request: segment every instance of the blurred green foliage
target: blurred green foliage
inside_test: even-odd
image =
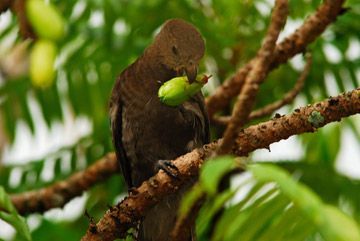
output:
[[[31,239],[30,231],[25,221],[25,219],[18,214],[16,209],[13,205],[10,198],[5,191],[3,187],[0,186],[0,219],[1,219],[10,224],[18,231],[17,236],[18,240],[23,241],[30,241]]]
[[[312,240],[313,237],[321,235],[326,241],[360,241],[360,230],[357,222],[334,206],[324,203],[311,189],[295,180],[284,170],[271,164],[252,164],[247,166],[248,171],[253,175],[242,176],[242,180],[235,182],[230,190],[226,190],[214,195],[213,190],[209,188],[209,182],[217,186],[218,181],[214,181],[211,174],[218,175],[214,167],[228,172],[236,170],[235,159],[231,157],[220,157],[205,163],[200,174],[199,184],[188,193],[185,204],[191,206],[194,201],[189,203],[189,198],[200,192],[207,193],[208,196],[200,212],[197,222],[197,232],[199,240],[207,240],[210,233],[212,237],[211,240],[249,240],[260,240],[264,241],[273,240]],[[222,210],[214,230],[211,230],[211,220],[219,214],[220,208]],[[243,199],[236,198],[237,190],[247,190]],[[222,172],[222,177],[227,173]]]
[[[4,62],[13,49],[24,41],[19,34],[16,16],[9,12],[4,13],[0,19],[0,140],[5,138],[9,146],[16,140],[19,122],[25,123],[34,136],[39,132],[39,123],[31,109],[30,99],[39,104],[41,112],[49,129],[63,122],[68,118],[74,120],[79,117],[85,117],[91,122],[91,132],[74,143],[51,151],[35,160],[29,158],[25,164],[9,164],[0,166],[0,184],[9,193],[18,192],[41,187],[65,178],[75,171],[84,168],[83,160],[89,165],[112,149],[107,111],[109,94],[116,78],[122,70],[136,59],[151,41],[156,31],[163,22],[170,18],[182,18],[197,26],[206,40],[206,54],[199,71],[214,75],[214,86],[223,81],[254,56],[260,45],[268,24],[271,6],[267,0],[251,0],[247,1],[229,0],[181,0],[177,1],[157,0],[88,0],[66,1],[52,0],[66,21],[67,35],[58,42],[59,55],[56,62],[57,76],[53,85],[46,89],[38,89],[32,85],[27,72],[20,75],[13,75],[4,68]],[[331,88],[341,92],[359,87],[360,57],[349,50],[352,45],[360,44],[360,10],[360,2],[356,0],[348,0],[345,5],[349,8],[324,34],[308,47],[313,56],[313,66],[305,84],[302,97],[303,104],[312,103],[333,94]],[[332,127],[327,127],[314,134],[307,134],[300,137],[306,155],[298,162],[281,162],[282,167],[294,173],[301,173],[300,180],[316,192],[322,200],[347,211],[355,220],[360,221],[360,183],[338,173],[335,168],[335,162],[341,146],[341,135],[345,128],[349,128],[359,141],[360,133],[354,117]],[[257,101],[257,108],[280,98],[293,86],[301,68],[293,62],[302,62],[301,58],[273,71],[261,88]],[[85,231],[88,220],[82,215],[74,220],[58,222],[46,217],[41,217],[41,223],[32,234],[35,240],[63,240],[66,233],[66,240],[78,240]],[[86,208],[95,219],[101,217],[108,204],[113,204],[120,193],[126,191],[120,176],[115,176],[104,183],[100,184],[88,192]],[[308,16],[313,13],[322,1],[290,0],[290,14],[286,30],[290,33]],[[280,213],[289,200],[280,195],[261,207],[261,212]],[[302,240],[319,240],[316,228],[308,225],[308,221],[300,222],[294,232],[304,236]],[[300,213],[291,207],[273,228],[281,228],[287,236],[286,228],[291,228],[290,221]],[[250,210],[236,219],[230,218],[229,222],[242,222],[249,227],[253,221]],[[46,180],[40,176],[49,162],[53,162],[52,168],[55,174],[51,180]],[[21,173],[18,185],[12,185],[10,180],[15,171]],[[27,56],[32,43],[28,43],[28,47],[23,56],[12,68],[17,68]],[[329,46],[340,55],[336,58],[328,58]],[[213,90],[210,83],[207,95]],[[69,168],[62,167],[68,162]],[[246,198],[253,197],[249,193]]]

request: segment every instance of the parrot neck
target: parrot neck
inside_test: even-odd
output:
[[[154,86],[158,89],[162,84],[172,78],[176,77],[176,71],[172,70],[162,63],[162,58],[153,54],[149,51],[150,52],[146,51],[142,57],[138,61],[136,69],[136,73],[138,73],[137,80],[143,85],[147,87]]]

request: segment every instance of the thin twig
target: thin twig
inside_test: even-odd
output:
[[[248,119],[251,120],[263,117],[272,113],[282,107],[292,102],[295,98],[300,92],[304,85],[304,83],[310,71],[310,68],[312,63],[312,59],[310,54],[311,53],[307,54],[307,61],[303,71],[302,72],[300,76],[297,80],[296,83],[292,89],[286,93],[282,99],[269,104],[264,107],[257,110],[251,112]],[[214,116],[214,117],[213,121],[217,124],[222,125],[226,125],[230,122],[231,116]]]
[[[19,28],[20,35],[25,39],[28,38],[34,39],[37,37],[36,36],[27,18],[25,8],[26,0],[14,0],[11,7],[13,11],[17,16]]]
[[[231,120],[224,133],[223,141],[218,151],[218,154],[225,154],[230,152],[231,150],[239,130],[244,126],[255,102],[259,87],[266,77],[269,71],[269,66],[273,58],[273,54],[279,34],[286,22],[288,11],[288,0],[276,0],[272,16],[270,25],[263,44],[254,62],[253,68],[250,71],[246,78],[245,83],[239,95],[238,100],[235,105],[232,114]]]
[[[344,13],[344,9],[342,7],[344,0],[327,0],[318,8],[316,12],[305,20],[303,25],[300,27],[292,34],[276,46],[274,53],[274,57],[269,69],[273,69],[284,63],[289,59],[296,55],[296,54],[304,52],[307,46],[315,40],[326,28],[329,24],[335,21],[338,15]],[[215,93],[206,99],[207,108],[210,118],[218,111],[222,109],[228,105],[234,96],[235,97],[239,93],[243,86],[247,75],[252,68],[254,59],[251,59],[248,63],[238,70],[236,74],[226,81],[216,89]]]
[[[35,39],[36,37],[32,28],[28,20],[26,15],[25,6],[26,0],[0,0],[0,15],[4,12],[10,9],[17,15],[18,21],[19,30],[20,34],[24,39],[28,38]]]
[[[253,111],[248,118],[253,119],[260,118],[264,116],[268,115],[272,113],[278,109],[292,102],[298,94],[299,94],[303,87],[306,79],[310,71],[310,68],[312,63],[312,59],[310,54],[308,54],[307,59],[306,65],[305,65],[304,69],[297,80],[296,81],[296,85],[295,83],[294,88],[285,94],[284,98],[268,105],[258,110]]]

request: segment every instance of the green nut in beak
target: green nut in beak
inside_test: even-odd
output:
[[[211,76],[201,75],[196,76],[196,81],[190,84],[186,76],[176,77],[166,82],[159,88],[158,92],[158,96],[161,102],[169,106],[177,106],[181,104],[187,100],[200,91],[202,87],[206,84],[208,80]]]

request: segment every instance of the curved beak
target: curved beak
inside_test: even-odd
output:
[[[197,72],[197,66],[193,64],[189,64],[185,69],[185,72],[190,84],[192,83],[196,80]]]

